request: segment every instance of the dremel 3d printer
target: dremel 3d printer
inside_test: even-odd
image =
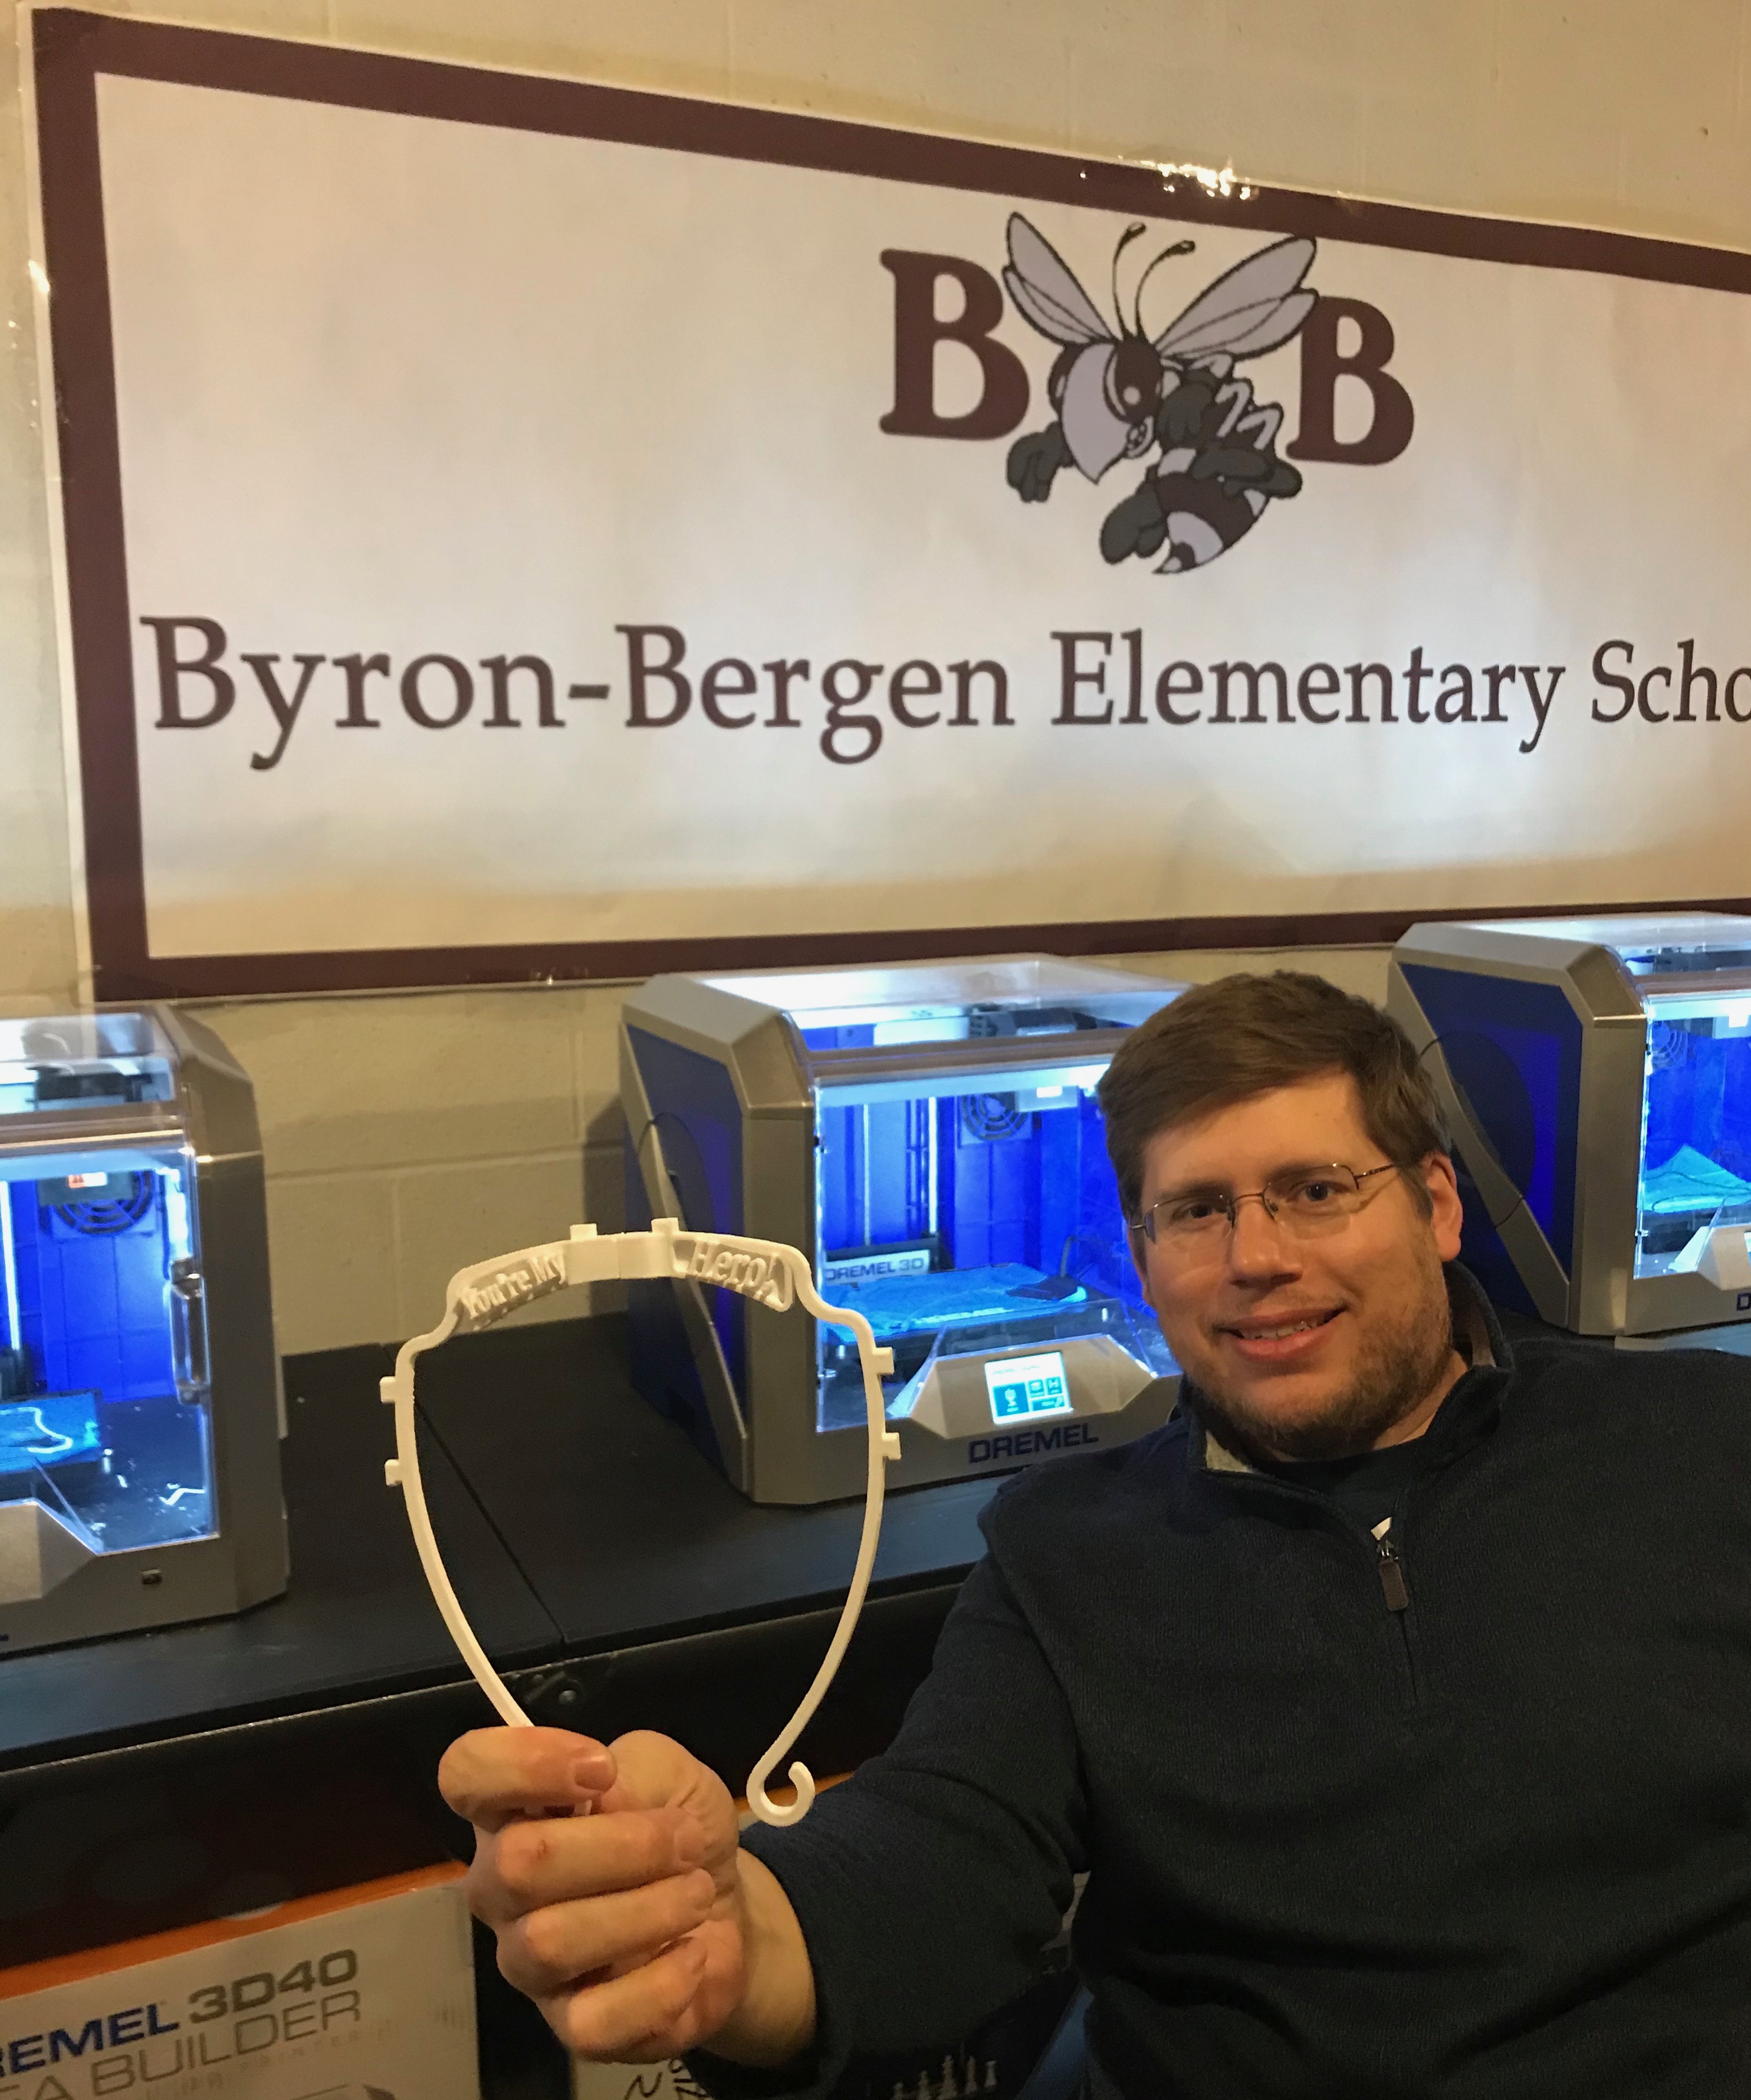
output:
[[[1417,924],[1399,942],[1391,966],[1388,1002],[1433,1070],[1451,1124],[1467,1209],[1463,1256],[1499,1303],[1582,1334],[1618,1336],[1621,1346],[1714,1346],[1751,1352],[1751,918],[1696,914]]]
[[[865,1313],[895,1361],[885,1404],[902,1449],[888,1477],[897,1486],[1008,1467],[1061,1450],[1118,1442],[1158,1425],[1172,1410],[1178,1374],[1136,1280],[1093,1091],[1123,1036],[1184,987],[1115,969],[1023,956],[905,966],[657,977],[626,1003],[621,1036],[621,1087],[628,1127],[628,1225],[674,1215],[687,1226],[778,1240],[810,1252],[824,1296]],[[769,1317],[730,1291],[668,1282],[632,1286],[635,1379],[646,1397],[685,1429],[742,1489],[759,1502],[812,1503],[860,1492],[865,1462],[858,1358],[849,1333]]]
[[[0,1657],[60,1642],[239,1611],[285,1588],[287,1560],[279,1455],[281,1408],[271,1310],[262,1155],[250,1083],[214,1035],[190,1017],[162,1008],[0,1023]]]

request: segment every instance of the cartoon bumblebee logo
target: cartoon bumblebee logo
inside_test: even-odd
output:
[[[1255,400],[1251,382],[1235,375],[1237,364],[1284,345],[1302,328],[1318,296],[1303,284],[1317,251],[1312,239],[1287,238],[1259,251],[1216,279],[1157,336],[1146,334],[1142,320],[1143,289],[1160,264],[1194,251],[1191,240],[1179,240],[1155,255],[1136,280],[1127,323],[1119,291],[1119,258],[1147,227],[1134,222],[1118,238],[1111,268],[1115,333],[1052,245],[1019,213],[1009,218],[1004,283],[1019,314],[1061,348],[1047,384],[1054,421],[1017,439],[1008,453],[1007,479],[1024,502],[1045,502],[1060,470],[1072,465],[1096,483],[1121,461],[1149,461],[1139,484],[1107,514],[1100,533],[1100,552],[1109,563],[1162,556],[1156,573],[1178,573],[1207,565],[1249,532],[1272,501],[1295,496],[1303,484],[1298,470],[1275,455],[1283,408]]]

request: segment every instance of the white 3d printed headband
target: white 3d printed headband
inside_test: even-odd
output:
[[[788,1245],[734,1236],[685,1231],[674,1219],[659,1219],[648,1231],[600,1236],[593,1224],[575,1225],[568,1240],[528,1248],[465,1268],[450,1279],[444,1317],[434,1329],[402,1344],[393,1375],[382,1380],[382,1400],[394,1408],[396,1457],[385,1466],[387,1485],[400,1487],[422,1567],[444,1621],[473,1674],[502,1718],[512,1727],[533,1725],[492,1665],[466,1619],[447,1576],[431,1528],[422,1485],[416,1440],[415,1365],[419,1355],[457,1335],[478,1332],[539,1297],[598,1280],[667,1278],[713,1284],[783,1312],[798,1299],[814,1317],[851,1331],[858,1345],[867,1406],[868,1461],[864,1516],[855,1568],[838,1626],[817,1676],[789,1722],[749,1776],[746,1794],[754,1814],[769,1824],[787,1825],[801,1820],[815,1798],[814,1778],[800,1760],[788,1767],[796,1798],[787,1807],[772,1803],[765,1791],[770,1776],[816,1711],[844,1657],[867,1593],[880,1532],[886,1459],[900,1456],[899,1438],[886,1425],[880,1375],[893,1371],[892,1352],[878,1348],[864,1315],[829,1305],[816,1293],[808,1260]]]

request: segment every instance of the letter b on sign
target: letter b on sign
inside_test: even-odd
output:
[[[976,262],[954,256],[888,249],[879,258],[894,279],[894,403],[879,426],[887,434],[942,438],[995,439],[1009,434],[1026,414],[1030,387],[1025,368],[1013,351],[991,334],[1003,315],[1003,290],[995,278]],[[958,345],[977,362],[981,392],[972,407],[958,415],[945,415],[937,409],[937,348],[942,342]],[[959,288],[960,311],[946,320],[937,313],[937,286],[946,280]]]
[[[161,729],[198,729],[217,725],[230,712],[236,699],[236,681],[221,666],[227,642],[225,629],[214,620],[196,617],[143,616],[139,623],[153,631],[160,698],[160,711],[156,726]],[[204,710],[197,713],[185,701],[183,680],[204,679],[205,691],[196,689],[189,698]],[[180,654],[179,630],[188,630],[200,645],[193,655]]]
[[[1285,449],[1294,459],[1361,465],[1387,464],[1406,450],[1414,432],[1414,414],[1411,397],[1398,379],[1385,371],[1396,347],[1393,329],[1385,314],[1369,303],[1351,298],[1321,295],[1300,332],[1301,382],[1299,426],[1296,438]],[[1339,382],[1347,377],[1361,384],[1369,397],[1369,423],[1361,436],[1339,440],[1336,426]]]

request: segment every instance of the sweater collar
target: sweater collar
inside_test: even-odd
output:
[[[1455,1347],[1468,1365],[1467,1373],[1453,1388],[1424,1436],[1432,1449],[1438,1428],[1443,1446],[1461,1426],[1481,1432],[1493,1417],[1506,1376],[1479,1376],[1483,1373],[1512,1374],[1513,1353],[1492,1304],[1470,1272],[1456,1261],[1444,1266]],[[1187,1406],[1189,1458],[1193,1468],[1215,1473],[1249,1474],[1255,1471],[1250,1462],[1209,1432],[1197,1411]]]

